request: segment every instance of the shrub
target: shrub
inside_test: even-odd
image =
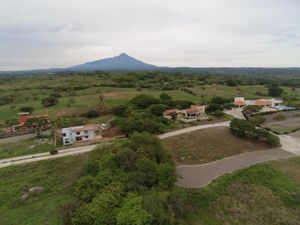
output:
[[[261,115],[257,115],[257,116],[250,117],[249,121],[253,124],[255,125],[259,125],[265,122],[266,119],[262,116]]]
[[[163,112],[168,108],[166,105],[160,104],[155,104],[157,105],[152,105],[149,107],[149,111],[154,115],[158,116],[162,116]]]
[[[223,111],[223,109],[224,109],[222,105],[213,103],[212,103],[207,106],[206,111],[208,114],[218,111]]]
[[[134,105],[137,108],[141,109],[145,109],[149,107],[151,105],[155,104],[159,104],[160,102],[160,100],[155,98],[154,97],[150,95],[142,94],[143,95],[139,95],[131,100],[130,103]]]
[[[53,97],[50,97],[42,99],[42,104],[44,107],[48,107],[56,105],[59,103],[58,99]]]
[[[226,114],[222,111],[220,110],[218,110],[213,112],[210,114],[216,117],[219,118],[220,118]]]
[[[20,112],[27,112],[32,113],[34,110],[34,108],[30,106],[24,106],[20,108]]]
[[[58,150],[56,149],[52,149],[52,151],[51,149],[49,153],[52,155],[58,154]]]
[[[273,119],[279,121],[285,120],[286,118],[286,116],[282,114],[278,114],[274,116]]]
[[[81,115],[82,117],[91,118],[95,118],[100,116],[100,112],[95,110],[91,110],[85,113],[82,113]]]
[[[251,114],[259,112],[263,107],[264,106],[252,105],[248,105],[250,106],[246,106],[244,109],[247,113]]]
[[[223,98],[224,97],[215,96],[211,99],[211,103],[222,105],[223,104],[233,102],[229,99]]]

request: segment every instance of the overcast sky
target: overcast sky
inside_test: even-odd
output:
[[[37,68],[64,67],[79,64],[84,62],[117,55],[123,52],[146,62],[162,66],[191,66],[195,67],[218,66],[244,66],[283,67],[300,66],[300,0],[0,0],[0,70],[13,70]]]

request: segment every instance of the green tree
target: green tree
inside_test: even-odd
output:
[[[74,194],[77,198],[78,199],[82,201],[89,202],[92,200],[95,195],[97,190],[98,190],[96,181],[94,177],[90,176],[85,176],[81,178],[80,178],[75,185],[74,190]]]
[[[161,101],[157,99],[150,95],[142,94],[143,95],[139,95],[132,99],[130,102],[132,104],[137,108],[141,109],[145,109],[149,107],[150,105],[159,104],[160,102]]]
[[[276,84],[272,84],[268,89],[268,91],[269,95],[273,97],[277,97],[281,96],[282,92],[283,94],[283,89],[281,88]]]
[[[144,209],[142,205],[143,199],[142,197],[136,194],[130,193],[124,201],[117,215],[117,225],[150,225],[151,223],[151,215]]]

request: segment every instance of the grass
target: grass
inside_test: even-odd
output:
[[[255,142],[251,140],[242,139],[235,136],[231,134],[229,128],[223,127],[218,128],[211,128],[195,131],[188,133],[168,138],[163,140],[164,143],[176,162],[180,164],[200,164],[209,162],[221,159],[230,156],[238,154],[245,152],[261,150],[267,149],[271,147],[271,146],[264,142]]]
[[[175,188],[173,194],[176,198],[176,209],[182,225],[232,225],[254,225],[258,224],[271,225],[298,225],[300,220],[300,157],[286,160],[274,161],[260,164],[229,174],[217,179],[207,186],[199,189],[191,189]],[[71,190],[74,183],[82,173],[83,163],[89,158],[88,153],[76,156],[68,157],[52,160],[33,163],[0,169],[0,205],[1,225],[26,225],[37,224],[62,225],[63,223],[60,217],[60,206],[72,200]],[[25,201],[19,200],[22,193],[32,186],[43,186],[45,191],[37,195],[32,195]]]
[[[74,183],[78,178],[81,173],[83,164],[88,157],[88,153],[76,156],[68,157],[52,160],[32,163],[22,166],[23,165],[4,168],[0,169],[0,179],[1,183],[0,188],[0,209],[1,225],[24,225],[41,224],[58,225],[63,224],[60,215],[59,206],[72,200],[71,190]],[[41,186],[44,188],[44,192],[36,195],[31,195],[26,201],[22,201],[20,197],[25,191],[34,186]]]
[[[37,153],[48,152],[54,148],[53,144],[49,143],[49,139],[29,139],[31,140],[18,141],[20,142],[12,143],[0,144],[0,159],[8,158],[25,155]]]
[[[269,129],[274,132],[278,134],[284,134],[293,132],[299,129],[300,129],[300,122],[299,111],[294,111],[296,112],[291,111],[293,112],[282,112],[271,115],[269,115],[265,116],[266,121],[260,125],[263,127]]]
[[[261,164],[226,175],[216,180],[206,187],[199,189],[190,190],[182,189],[178,190],[185,201],[185,206],[188,210],[183,212],[181,224],[200,225],[229,225],[233,224],[238,225],[253,225],[257,224],[272,225],[282,225],[280,224],[295,225],[300,224],[300,185],[299,180],[300,172],[300,157],[292,159],[270,162]]]

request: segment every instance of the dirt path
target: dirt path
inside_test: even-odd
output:
[[[285,151],[281,149],[272,149],[266,150],[253,152],[249,152],[234,156],[226,158],[222,160],[200,165],[183,165],[177,167],[177,174],[182,177],[177,181],[177,185],[182,187],[189,188],[198,188],[204,186],[208,184],[213,180],[225,174],[262,162],[271,160],[275,160],[288,158],[296,156],[292,153]]]

